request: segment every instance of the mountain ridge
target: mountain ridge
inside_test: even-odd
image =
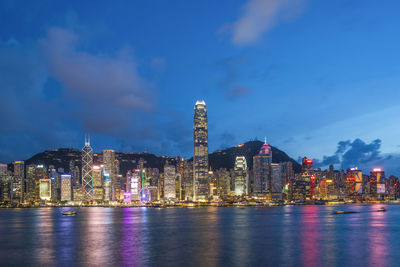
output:
[[[253,169],[253,156],[258,154],[263,142],[259,141],[248,141],[248,142],[235,146],[209,153],[209,165],[213,171],[221,168],[232,169],[234,165],[236,156],[245,156],[249,169]],[[36,164],[41,164],[47,166],[53,165],[57,169],[62,167],[65,171],[69,170],[69,162],[72,160],[75,166],[81,167],[81,150],[70,148],[60,148],[55,150],[47,150],[36,154],[25,161],[25,165]],[[142,152],[130,152],[128,153],[115,151],[116,157],[120,162],[121,172],[124,176],[127,170],[136,168],[139,160],[141,157],[145,162],[145,167],[156,168],[163,172],[163,166],[167,163],[175,165],[178,157],[166,156],[159,156],[154,154]],[[272,146],[271,145],[273,163],[289,162],[293,162],[293,168],[296,173],[301,171],[301,165],[291,158],[284,152]],[[94,164],[99,163],[102,152],[98,153],[94,153]],[[192,158],[186,160],[192,161]]]

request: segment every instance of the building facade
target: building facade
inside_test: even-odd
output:
[[[176,171],[175,166],[171,165],[165,165],[164,168],[164,199],[167,200],[175,200],[176,198]]]
[[[238,196],[246,195],[248,194],[247,190],[248,178],[247,165],[246,158],[243,156],[237,156],[235,162],[234,169],[235,189],[235,195]]]
[[[272,166],[272,151],[270,146],[265,141],[258,154],[253,157],[253,172],[255,184],[254,189],[254,194],[265,194],[271,192]]]
[[[93,192],[92,175],[93,155],[93,151],[90,145],[90,139],[87,137],[85,137],[85,145],[82,150],[82,182],[83,194],[83,198],[85,201],[89,201],[93,200]]]
[[[61,175],[61,201],[72,201],[72,177],[71,175],[67,175],[63,174],[65,175]]]
[[[209,188],[208,183],[208,129],[207,112],[206,105],[204,101],[197,101],[195,105],[194,114],[194,124],[193,141],[194,145],[193,168],[193,172],[194,176],[193,187],[194,185],[193,194],[194,192],[193,200],[204,200],[208,199]]]

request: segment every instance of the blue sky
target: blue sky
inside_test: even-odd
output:
[[[82,147],[84,134],[91,133],[94,151],[110,148],[121,151],[145,151],[160,154],[192,156],[192,120],[194,103],[198,99],[206,100],[209,116],[209,142],[211,151],[257,138],[262,141],[265,135],[270,143],[296,159],[305,155],[317,160],[321,166],[332,163],[345,168],[358,165],[364,168],[382,167],[392,174],[400,175],[399,161],[400,131],[399,107],[400,35],[400,18],[397,13],[400,4],[396,1],[384,1],[251,0],[247,1],[114,1],[0,1],[0,85],[2,97],[0,101],[0,161],[5,162],[27,158],[41,150],[62,147]]]

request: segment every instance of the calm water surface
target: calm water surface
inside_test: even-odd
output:
[[[334,206],[294,206],[263,208],[173,208],[160,209],[138,208],[85,208],[77,209],[78,215],[74,217],[65,217],[61,214],[64,209],[49,208],[35,209],[0,209],[0,266],[7,266],[155,266],[396,266],[400,266],[400,206],[396,205]],[[360,213],[341,215],[331,215],[335,209],[360,211]],[[380,206],[385,206],[388,212],[375,212]]]

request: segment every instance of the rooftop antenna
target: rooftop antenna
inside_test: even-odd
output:
[[[90,145],[90,135],[89,134],[85,134],[85,146]]]
[[[265,135],[265,144],[267,144],[267,140]]]

